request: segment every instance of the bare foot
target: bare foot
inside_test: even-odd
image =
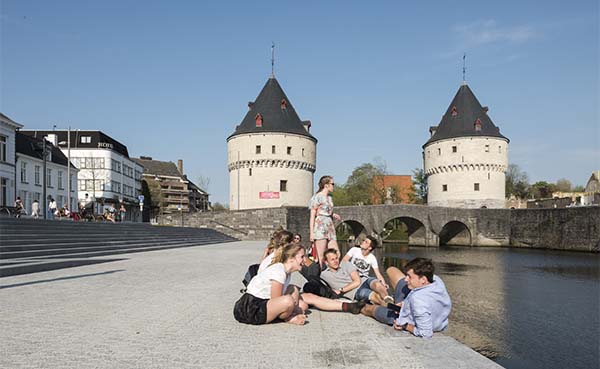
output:
[[[306,320],[306,315],[302,314],[297,314],[290,319],[286,321],[288,323],[298,325],[304,325]]]

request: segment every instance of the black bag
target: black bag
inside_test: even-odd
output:
[[[320,267],[319,263],[314,262],[309,266],[307,266],[303,264],[302,265],[300,272],[301,275],[307,280],[316,279],[314,278],[319,279],[321,271],[321,267]]]
[[[337,299],[341,297],[341,295],[336,294],[330,286],[324,281],[318,277],[311,277],[308,282],[304,284],[303,289],[304,292],[311,293],[323,297],[331,299]]]
[[[245,287],[247,287],[253,277],[257,275],[260,264],[254,264],[249,266],[247,271],[242,282],[243,283]]]

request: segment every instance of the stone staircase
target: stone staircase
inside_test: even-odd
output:
[[[85,222],[39,220],[25,218],[0,217],[0,277],[45,271],[124,259],[115,257],[121,254],[131,253],[236,241],[237,239],[211,229],[201,228],[164,227],[138,223]]]

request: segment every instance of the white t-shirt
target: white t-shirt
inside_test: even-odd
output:
[[[266,256],[260,264],[259,267],[258,272],[260,272],[264,270],[269,266],[271,265],[274,256],[274,252],[272,252],[272,253]]]
[[[271,281],[275,281],[283,284],[283,292],[285,292],[290,281],[290,276],[286,274],[284,266],[281,262],[268,266],[264,271],[260,272],[252,279],[247,288],[247,293],[259,298],[266,299],[271,299]]]
[[[350,261],[356,268],[361,278],[369,278],[369,272],[371,267],[378,268],[378,264],[376,259],[374,255],[370,253],[366,256],[363,255],[360,247],[352,247],[346,255],[350,255]]]

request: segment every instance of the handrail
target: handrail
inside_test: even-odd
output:
[[[210,219],[209,221],[217,224],[234,231],[241,233],[245,235],[247,235],[250,233],[243,231],[236,229],[228,225],[222,223],[215,220]]]

